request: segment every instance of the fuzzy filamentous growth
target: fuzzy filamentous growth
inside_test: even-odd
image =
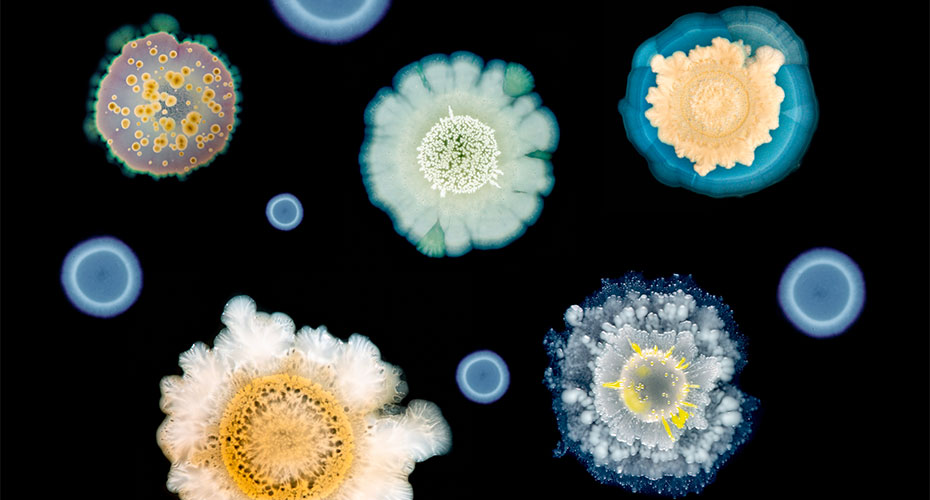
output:
[[[464,51],[450,55],[432,55],[405,67],[395,76],[393,85],[378,92],[365,111],[366,137],[359,157],[363,178],[372,202],[391,216],[395,229],[417,247],[420,252],[431,257],[459,256],[474,248],[502,248],[518,237],[539,217],[543,198],[551,191],[554,181],[550,159],[558,144],[559,130],[553,113],[541,105],[541,98],[531,91],[536,81],[524,66],[495,59],[485,64],[480,57]]]
[[[199,342],[179,357],[184,376],[166,376],[161,383],[161,409],[168,415],[156,433],[158,443],[172,464],[166,486],[185,500],[213,499],[236,500],[283,499],[407,500],[414,496],[407,478],[416,463],[451,449],[451,431],[435,403],[412,399],[406,408],[399,404],[408,391],[399,369],[381,360],[379,350],[369,339],[355,333],[346,342],[332,336],[323,328],[304,327],[295,334],[295,323],[283,313],[261,314],[251,299],[242,295],[229,301],[222,316],[226,328],[216,337],[213,349]]]
[[[616,484],[635,492],[646,491],[675,497],[702,490],[727,458],[748,438],[753,410],[758,407],[758,401],[735,388],[734,377],[745,363],[744,343],[738,335],[729,308],[713,296],[705,293],[688,278],[673,277],[649,282],[633,273],[618,281],[605,280],[602,290],[583,304],[570,306],[565,314],[566,332],[549,331],[545,343],[551,360],[544,382],[551,390],[563,440],[555,452],[558,457],[570,451],[588,467],[590,473],[602,483]]]

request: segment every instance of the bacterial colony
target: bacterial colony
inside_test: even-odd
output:
[[[178,357],[183,376],[167,375],[161,382],[161,408],[167,417],[157,431],[157,442],[171,464],[166,487],[184,499],[337,499],[413,498],[408,477],[416,463],[449,451],[453,433],[436,404],[416,399],[403,402],[410,388],[369,339],[356,333],[344,340],[322,328],[297,328],[286,314],[260,312],[249,296],[230,299],[221,317],[225,327],[209,345],[198,342]],[[633,491],[677,497],[702,491],[717,475],[750,436],[760,400],[738,389],[738,375],[746,364],[747,337],[741,333],[728,306],[687,276],[650,279],[633,272],[619,279],[604,279],[602,289],[564,312],[565,330],[546,333],[543,343],[550,360],[544,376],[562,438],[555,455],[573,454],[597,481]],[[375,94],[364,113],[365,136],[357,160],[372,204],[388,214],[397,232],[426,257],[458,257],[474,249],[500,249],[521,236],[541,215],[543,200],[554,185],[553,162],[561,133],[555,114],[544,106],[529,69],[520,64],[459,52],[426,56],[398,70],[391,84]],[[776,14],[758,7],[735,7],[716,14],[684,15],[636,49],[619,110],[628,138],[659,182],[714,197],[743,196],[773,185],[799,167],[819,118],[804,43]],[[185,36],[172,16],[156,14],[144,27],[123,27],[107,39],[111,52],[93,81],[85,130],[127,174],[185,177],[217,160],[230,146],[238,118],[240,74],[210,35]],[[865,304],[864,278],[854,261],[837,249],[817,248],[791,258],[773,296],[792,325],[814,339],[838,335],[852,326]],[[80,312],[103,319],[125,313],[140,296],[143,270],[132,249],[114,236],[93,237],[75,246],[64,259],[60,278],[66,297]],[[325,44],[348,43],[373,29],[389,10],[388,0],[309,1],[271,0],[278,17],[297,35]],[[478,404],[492,404],[506,395],[511,377],[506,361],[493,351],[481,350],[464,357],[453,372],[462,396]],[[286,191],[268,200],[265,216],[273,229],[297,230],[305,214],[298,198]]]

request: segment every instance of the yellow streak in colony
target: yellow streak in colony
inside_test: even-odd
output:
[[[305,378],[284,374],[255,378],[239,391],[227,405],[221,421],[218,435],[223,462],[228,473],[242,492],[252,499],[321,499],[335,491],[345,478],[352,463],[355,445],[352,427],[342,405],[319,385]]]
[[[674,346],[667,351],[660,350],[657,346],[645,351],[636,343],[631,342],[630,347],[637,355],[629,358],[622,369],[620,378],[616,381],[601,384],[605,387],[619,390],[621,398],[628,409],[635,415],[645,422],[656,422],[661,421],[670,439],[675,442],[675,437],[666,419],[667,416],[678,429],[682,429],[690,415],[681,406],[698,408],[685,400],[690,388],[698,388],[698,385],[688,384],[684,371],[690,364],[683,356],[674,368],[668,368],[667,361],[671,356]],[[660,393],[660,398],[650,399],[650,394]]]

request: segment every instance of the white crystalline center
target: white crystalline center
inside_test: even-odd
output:
[[[454,115],[450,105],[448,117],[442,117],[428,132],[417,149],[418,153],[417,159],[426,180],[432,183],[432,189],[440,189],[440,197],[445,197],[447,190],[458,194],[472,193],[488,183],[500,188],[495,179],[504,173],[498,169],[497,158],[500,154],[493,129],[480,121],[467,115]]]

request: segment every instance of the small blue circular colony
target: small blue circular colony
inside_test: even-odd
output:
[[[792,261],[785,270],[781,278],[778,291],[779,303],[785,315],[796,328],[814,337],[830,337],[846,331],[858,317],[863,307],[865,296],[864,280],[860,270],[854,261],[844,254],[831,248],[816,248],[803,253]]]
[[[325,43],[337,44],[351,41],[365,34],[381,20],[390,5],[390,0],[271,0],[280,19],[294,31],[302,36]]]
[[[65,293],[70,302],[81,312],[95,317],[108,318],[124,313],[137,299],[142,287],[142,272],[137,258],[130,248],[118,239],[107,236],[90,239],[75,246],[65,257],[61,273],[61,282]]]
[[[302,205],[298,199],[293,195],[289,193],[282,193],[272,198],[268,203],[266,207],[266,216],[271,225],[277,229],[284,231],[289,231],[297,227],[303,219],[303,210]]]
[[[509,372],[506,364],[501,357],[492,351],[483,350],[472,353],[461,360],[457,369],[456,380],[459,387],[464,396],[473,402],[485,404],[493,403],[502,397],[509,387]]]

